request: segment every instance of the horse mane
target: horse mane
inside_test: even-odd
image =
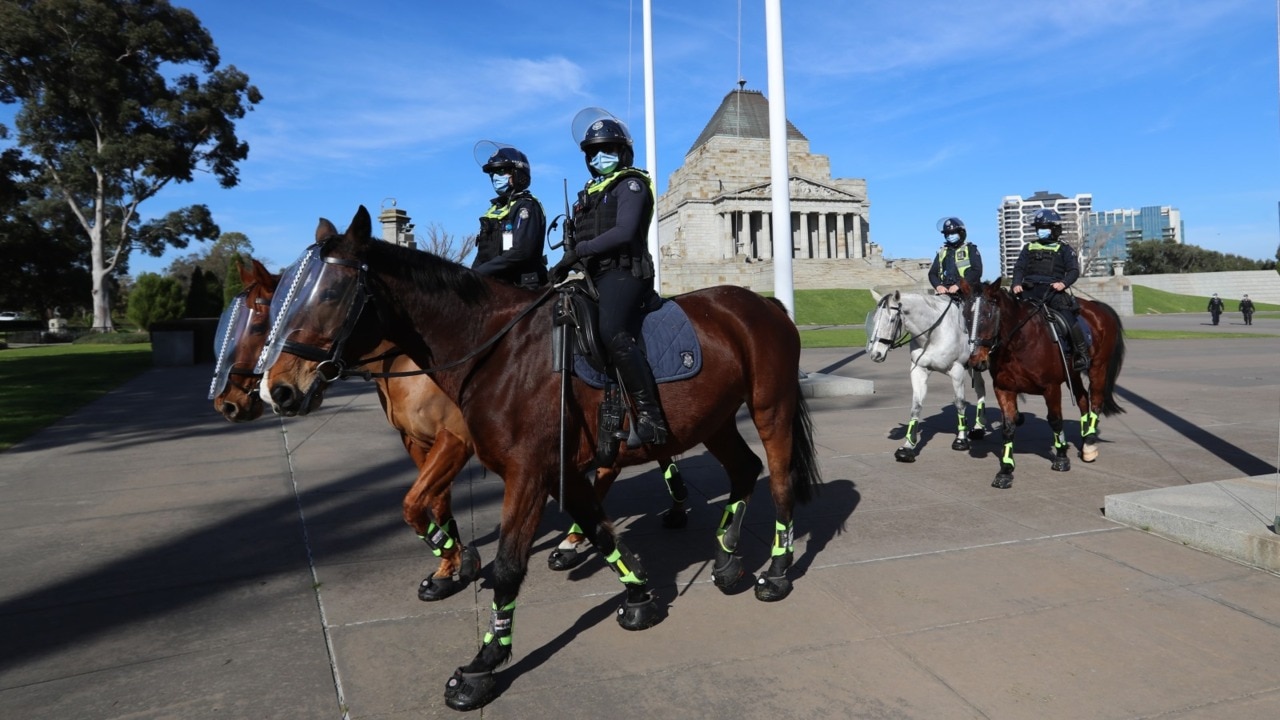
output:
[[[366,258],[370,265],[389,276],[409,282],[425,294],[435,294],[446,293],[455,295],[468,305],[476,305],[490,298],[490,289],[480,274],[460,264],[427,252],[377,240],[371,240]]]

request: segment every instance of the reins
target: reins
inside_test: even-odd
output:
[[[338,377],[344,379],[351,377],[360,377],[367,381],[376,378],[394,378],[428,374],[454,368],[473,359],[494,345],[504,336],[521,320],[545,301],[555,289],[554,285],[549,287],[541,295],[517,314],[492,336],[483,343],[459,359],[444,364],[412,371],[388,372],[357,371],[353,369],[343,368]],[[356,365],[363,365],[401,353],[399,349],[382,354],[377,357],[359,361]]]

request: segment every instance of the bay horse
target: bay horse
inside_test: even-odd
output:
[[[445,600],[478,578],[481,562],[478,551],[462,542],[451,509],[451,485],[474,453],[474,444],[460,410],[418,366],[388,341],[373,349],[371,357],[360,360],[359,366],[377,365],[378,371],[368,371],[375,381],[378,396],[389,423],[396,429],[418,472],[401,505],[404,520],[440,560],[437,569],[418,584],[418,598],[424,601]],[[264,406],[259,390],[261,375],[254,369],[265,343],[270,322],[270,305],[281,276],[270,273],[259,261],[253,259],[248,267],[241,263],[239,269],[244,289],[225,310],[217,335],[217,363],[210,393],[215,409],[231,422],[249,422],[261,416]],[[662,516],[665,528],[685,527],[687,489],[673,460],[664,457],[659,463],[674,503]],[[585,548],[585,536],[574,527],[547,561],[552,570],[569,570],[590,557]],[[615,467],[599,469],[595,479],[595,490],[602,499],[619,473]]]
[[[1093,463],[1098,455],[1097,445],[1099,414],[1109,416],[1124,412],[1115,399],[1116,381],[1124,362],[1125,350],[1122,321],[1112,307],[1103,302],[1077,298],[1081,315],[1091,329],[1092,341],[1089,346],[1090,368],[1087,372],[1088,388],[1084,383],[1085,377],[1070,368],[1070,363],[1051,330],[1046,308],[1038,303],[1020,300],[1001,286],[1003,277],[986,286],[971,306],[970,365],[980,371],[989,368],[1002,414],[1003,453],[1000,458],[1000,469],[991,485],[1002,490],[1011,486],[1014,472],[1013,445],[1015,427],[1018,423],[1017,394],[1043,395],[1047,408],[1047,419],[1054,434],[1052,470],[1068,471],[1070,467],[1062,419],[1062,385],[1067,382],[1080,410],[1081,460]]]
[[[443,258],[373,239],[369,212],[361,205],[344,235],[322,218],[304,273],[307,277],[281,312],[259,367],[266,371],[260,392],[280,413],[306,414],[324,385],[382,340],[389,339],[432,375],[439,387],[457,403],[472,431],[477,458],[504,480],[504,491],[490,625],[473,660],[456,670],[445,687],[446,705],[463,711],[481,707],[498,695],[494,671],[511,657],[514,610],[547,496],[557,497],[619,577],[626,591],[616,619],[625,630],[643,630],[662,620],[638,557],[619,539],[583,473],[594,461],[597,412],[602,393],[575,377],[562,412],[560,384],[552,366],[551,288],[542,293],[500,283]],[[780,303],[740,287],[719,286],[675,297],[692,323],[703,350],[702,371],[691,378],[661,385],[659,396],[671,429],[665,445],[620,449],[618,464],[630,465],[681,452],[701,443],[723,464],[732,487],[717,533],[713,579],[727,593],[745,573],[736,553],[748,501],[764,466],[737,429],[736,414],[744,402],[764,447],[776,517],[770,565],[755,581],[755,594],[761,601],[781,601],[792,589],[787,575],[794,553],[794,504],[808,502],[820,480],[807,407],[799,383],[800,334]]]
[[[967,367],[969,352],[964,311],[958,302],[945,295],[927,295],[895,291],[879,298],[876,308],[868,319],[866,351],[874,362],[884,362],[891,350],[909,344],[911,364],[912,406],[904,443],[895,453],[895,459],[901,462],[915,462],[921,437],[918,426],[923,405],[927,394],[929,372],[945,374],[952,382],[956,415],[956,437],[951,446],[953,450],[968,451],[971,439],[980,440],[990,431],[985,421],[985,381],[982,374]],[[965,381],[971,382],[975,392],[975,414],[971,430],[966,428]]]

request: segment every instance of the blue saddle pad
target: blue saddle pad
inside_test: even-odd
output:
[[[642,326],[643,344],[648,361],[657,382],[662,383],[688,379],[696,375],[702,367],[702,354],[696,334],[684,310],[675,301],[665,300],[658,309],[645,315]],[[574,355],[574,374],[596,389],[605,387],[606,376],[592,368],[582,356]]]

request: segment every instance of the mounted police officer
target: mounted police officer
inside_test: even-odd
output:
[[[931,266],[928,275],[929,281],[938,295],[951,295],[953,299],[958,298],[961,291],[959,284],[962,279],[967,283],[972,293],[981,291],[982,261],[977,246],[967,241],[967,232],[963,221],[956,217],[944,217],[938,221],[937,228],[944,238],[944,244],[940,249]]]
[[[597,289],[599,304],[599,335],[635,411],[637,436],[647,444],[663,444],[669,431],[659,401],[655,380],[644,354],[638,344],[644,315],[660,302],[654,290],[654,264],[647,247],[647,237],[655,206],[654,192],[648,174],[632,166],[634,156],[632,139],[624,123],[600,108],[586,108],[573,121],[573,131],[592,177],[577,197],[571,222],[573,243],[551,273],[556,280],[563,277],[572,266],[581,264]]]
[[[530,166],[526,155],[512,146],[481,140],[475,147],[475,157],[482,165],[482,171],[488,175],[497,194],[486,213],[480,218],[480,228],[476,242],[477,252],[471,268],[476,271],[522,287],[535,288],[547,283],[546,258],[542,251],[546,228],[545,213],[540,203],[529,191],[531,180]]]
[[[1069,324],[1073,358],[1073,369],[1081,372],[1088,369],[1089,358],[1082,331],[1077,323],[1078,307],[1073,296],[1065,291],[1078,279],[1080,272],[1076,251],[1060,239],[1062,228],[1061,215],[1052,209],[1044,208],[1035,211],[1030,223],[1036,231],[1037,239],[1023,246],[1015,265],[1012,276],[1012,290],[1015,295],[1032,298],[1059,312]]]

